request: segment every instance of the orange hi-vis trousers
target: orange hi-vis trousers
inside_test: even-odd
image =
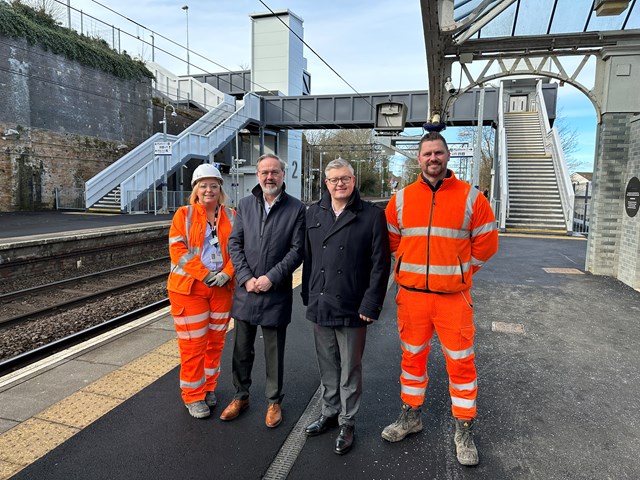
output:
[[[446,362],[453,416],[467,421],[476,417],[477,378],[475,365],[474,344],[473,306],[469,291],[446,294],[414,292],[400,287],[396,299],[398,307],[398,326],[402,351],[401,373],[400,380],[402,401],[413,407],[420,407],[423,403],[428,382],[427,363],[434,329],[441,343]]]
[[[215,390],[220,370],[220,361],[230,317],[232,298],[232,289],[226,285],[222,287],[209,287],[197,280],[193,284],[190,296],[169,291],[171,313],[174,319],[174,325],[177,333],[181,364],[180,375],[180,385],[184,402],[189,403],[204,400],[207,392]]]

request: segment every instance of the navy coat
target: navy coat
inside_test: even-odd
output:
[[[308,208],[302,287],[301,293],[304,305],[308,306],[306,318],[323,326],[338,326],[357,327],[368,324],[359,318],[359,313],[374,319],[378,319],[385,298],[390,268],[390,248],[384,211],[371,203],[361,200],[358,190],[354,189],[348,204],[336,220],[331,204],[331,197],[327,192],[320,201]]]
[[[292,303],[292,283],[293,273],[303,260],[304,252],[305,206],[298,200],[285,193],[284,188],[279,198],[272,207],[268,215],[265,210],[263,195],[260,185],[256,185],[251,194],[239,201],[234,224],[228,243],[228,249],[235,272],[236,284],[231,313],[232,317],[257,325],[272,327],[288,325],[291,321]],[[257,278],[265,274],[273,284],[271,289],[264,293],[248,293],[243,285],[248,280],[253,277]]]

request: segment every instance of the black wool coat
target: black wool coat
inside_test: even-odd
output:
[[[338,326],[357,327],[367,325],[358,315],[362,314],[373,319],[379,318],[385,296],[390,268],[390,249],[385,215],[383,210],[369,202],[361,200],[358,190],[355,188],[346,208],[336,219],[331,206],[331,199],[328,191],[320,201],[308,208],[302,287],[301,293],[304,305],[308,306],[306,318],[323,326]]]
[[[283,190],[279,198],[272,207],[268,215],[265,210],[263,195],[260,185],[256,185],[251,194],[239,201],[233,228],[228,243],[228,249],[235,272],[236,283],[231,314],[236,319],[243,320],[255,325],[274,327],[289,325],[291,319],[293,294],[292,289],[293,273],[302,262],[304,254],[305,208],[302,202],[289,195]],[[257,278],[265,274],[274,285],[269,291],[257,294],[247,292],[244,283],[252,277]]]

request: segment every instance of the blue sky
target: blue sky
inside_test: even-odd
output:
[[[312,94],[326,94],[351,92],[368,93],[377,92],[423,90],[428,89],[425,49],[419,0],[402,1],[388,0],[365,1],[353,0],[316,2],[311,0],[264,0],[265,4],[273,10],[289,9],[304,20],[304,37],[306,42],[351,85],[353,89],[334,74],[312,51],[304,50],[312,80]],[[71,0],[71,6],[104,21],[105,25],[84,16],[82,22],[85,33],[114,37],[114,32],[107,24],[121,29],[120,38],[122,47],[132,55],[151,60],[151,48],[130,37],[126,33],[150,42],[151,29],[156,32],[154,42],[157,47],[170,53],[156,52],[156,61],[177,74],[186,74],[187,14],[189,36],[191,75],[200,71],[216,72],[249,67],[251,25],[249,13],[268,11],[259,0],[138,0],[134,2],[121,0],[105,0],[100,3],[122,14],[133,22],[113,14],[96,2],[89,0]],[[558,108],[569,125],[577,130],[580,136],[579,149],[573,156],[583,165],[578,170],[591,171],[593,167],[596,121],[594,108],[586,96],[573,87],[566,85],[559,89]],[[585,84],[593,80],[593,68],[588,67],[583,74]],[[456,129],[450,128],[444,132],[448,140],[457,141]],[[72,25],[79,29],[80,13],[72,11]],[[160,36],[173,40],[178,46],[164,40]],[[62,20],[66,25],[67,15],[64,11]],[[182,9],[185,4],[189,6],[188,12]]]

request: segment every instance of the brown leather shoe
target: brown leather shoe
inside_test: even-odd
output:
[[[280,404],[276,403],[270,403],[267,410],[266,419],[265,423],[267,427],[271,428],[275,428],[280,424],[282,420],[282,416]]]
[[[232,420],[236,418],[245,410],[249,407],[249,399],[240,400],[242,399],[233,399],[229,405],[225,409],[220,416],[220,419],[224,421],[228,421]]]

